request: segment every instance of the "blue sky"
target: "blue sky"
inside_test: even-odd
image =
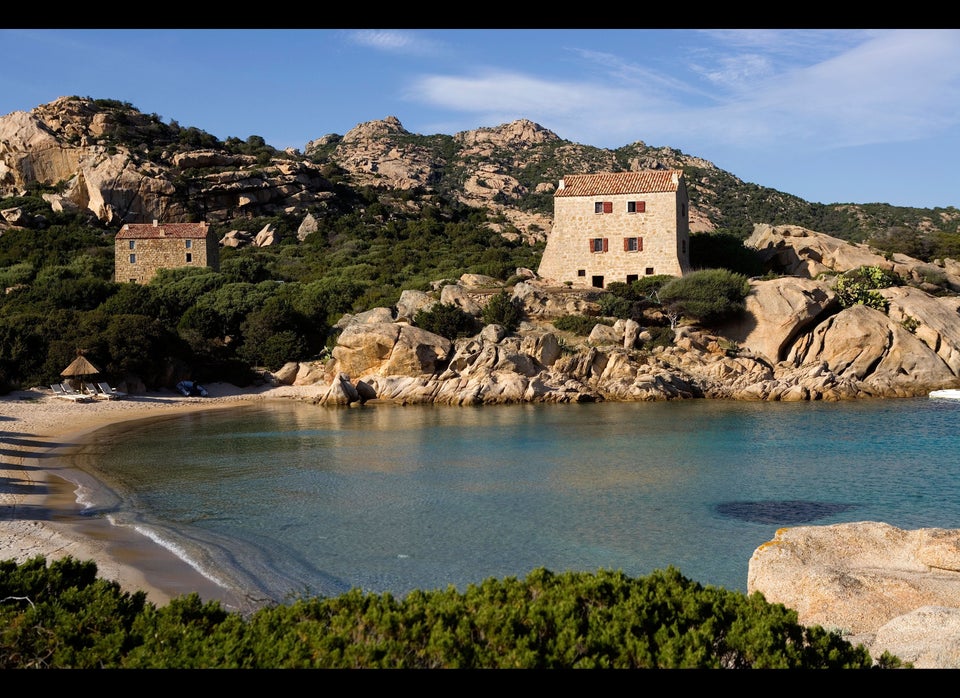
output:
[[[960,205],[957,159],[960,154],[960,29],[352,29],[19,29],[0,29],[0,115],[29,110],[67,94],[119,100],[183,126],[194,126],[221,138],[260,135],[273,147],[303,149],[308,141],[332,133],[344,134],[359,123],[396,116],[411,133],[444,135],[528,118],[572,142],[613,149],[639,141],[705,159],[744,180],[822,203],[882,203],[929,208]]]

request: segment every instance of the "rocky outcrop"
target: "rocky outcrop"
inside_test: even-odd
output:
[[[888,304],[887,312],[858,304],[843,308],[832,285],[842,259],[857,265],[878,260],[835,240],[794,227],[776,228],[764,226],[752,240],[766,249],[793,249],[788,262],[794,271],[806,270],[805,253],[829,262],[832,275],[812,280],[804,275],[751,280],[745,313],[710,332],[694,326],[678,326],[671,346],[655,346],[650,327],[630,319],[596,323],[588,338],[557,331],[552,321],[567,314],[599,316],[601,290],[556,288],[530,275],[507,289],[493,278],[467,274],[454,283],[438,283],[432,292],[404,291],[396,308],[379,308],[343,318],[338,325],[343,330],[326,375],[340,375],[368,383],[381,399],[458,404],[534,401],[553,402],[613,400],[629,401],[698,398],[799,401],[921,396],[934,389],[960,386],[960,295],[933,295],[915,286],[895,286],[879,291]],[[528,318],[514,335],[497,326],[486,326],[476,336],[453,342],[411,326],[417,312],[438,303],[452,304],[479,319],[490,296],[504,289]],[[909,277],[916,265],[902,258],[897,267]]]
[[[806,526],[780,529],[772,540],[758,547],[748,563],[748,593],[761,592],[768,602],[781,604],[796,611],[801,625],[817,625],[840,632],[850,642],[865,645],[875,660],[886,651],[919,668],[960,668],[960,530],[946,529],[904,530],[879,522],[860,522],[821,526]]]
[[[960,266],[953,260],[942,260],[937,263],[926,263],[901,254],[887,256],[868,245],[851,243],[798,226],[788,225],[775,226],[759,223],[744,244],[760,252],[765,264],[779,273],[811,279],[824,275],[833,275],[864,266],[874,266],[898,275],[905,283],[911,283],[931,293],[945,288],[953,292],[960,292]]]
[[[265,164],[253,157],[209,149],[150,156],[150,146],[167,127],[132,108],[104,107],[88,99],[64,97],[28,112],[17,112],[0,117],[0,197],[17,196],[34,183],[64,186],[57,203],[89,210],[93,216],[106,223],[192,220],[196,206],[203,210],[206,220],[212,223],[248,215],[270,215],[322,204],[332,196],[332,185],[321,175],[319,166],[304,160],[277,158]],[[114,134],[122,131],[126,143],[115,142]],[[130,140],[141,144],[131,148]]]
[[[783,277],[778,279],[752,281],[746,301],[745,312],[719,329],[720,333],[741,345],[748,347],[772,365],[786,358],[787,351],[801,333],[812,330],[819,319],[836,312],[840,309],[836,295],[828,284],[801,277]]]

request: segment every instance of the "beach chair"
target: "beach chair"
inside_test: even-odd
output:
[[[104,382],[100,382],[95,385],[99,389],[99,393],[108,399],[120,399],[126,396],[126,393],[117,390]]]
[[[51,388],[55,396],[73,401],[88,401],[92,398],[75,390],[71,387],[60,384],[51,384]]]

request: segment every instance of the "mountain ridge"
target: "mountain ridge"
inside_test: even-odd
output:
[[[14,112],[0,118],[0,197],[16,197],[32,190],[43,190],[53,205],[89,210],[100,222],[112,226],[122,222],[147,222],[155,217],[171,222],[200,219],[227,226],[237,219],[285,214],[299,216],[329,206],[339,194],[337,186],[397,191],[408,209],[433,204],[438,195],[488,212],[493,228],[535,244],[543,241],[552,221],[552,192],[564,174],[664,168],[683,168],[689,185],[692,232],[728,231],[744,239],[757,223],[799,225],[850,241],[862,241],[903,227],[915,236],[958,233],[960,213],[956,208],[932,209],[896,207],[885,204],[820,204],[742,180],[706,160],[669,147],[649,147],[641,140],[612,150],[571,142],[527,119],[452,134],[420,135],[407,131],[396,116],[360,123],[345,134],[326,134],[305,144],[304,151],[274,149],[257,136],[221,140],[195,127],[181,127],[174,119],[165,125],[156,114],[144,114],[130,104],[108,99],[63,97],[27,112]]]

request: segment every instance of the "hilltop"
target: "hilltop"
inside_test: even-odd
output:
[[[302,151],[273,149],[258,136],[222,141],[197,128],[162,122],[156,114],[143,114],[131,104],[107,99],[64,97],[31,110],[0,116],[0,199],[41,191],[53,206],[88,211],[102,224],[119,227],[120,222],[185,221],[200,218],[229,230],[252,218],[288,216],[302,221],[309,213],[317,217],[355,207],[359,191],[373,189],[386,214],[452,203],[484,211],[494,231],[535,244],[542,241],[552,222],[552,192],[564,174],[667,168],[684,170],[691,199],[691,233],[725,231],[746,238],[757,223],[796,225],[854,242],[891,235],[921,237],[958,232],[960,213],[957,209],[918,209],[875,204],[824,204],[807,202],[790,194],[747,182],[701,158],[667,147],[651,147],[640,141],[610,150],[565,140],[528,119],[447,135],[413,135],[393,116],[361,123],[345,134],[325,134],[307,143]]]

